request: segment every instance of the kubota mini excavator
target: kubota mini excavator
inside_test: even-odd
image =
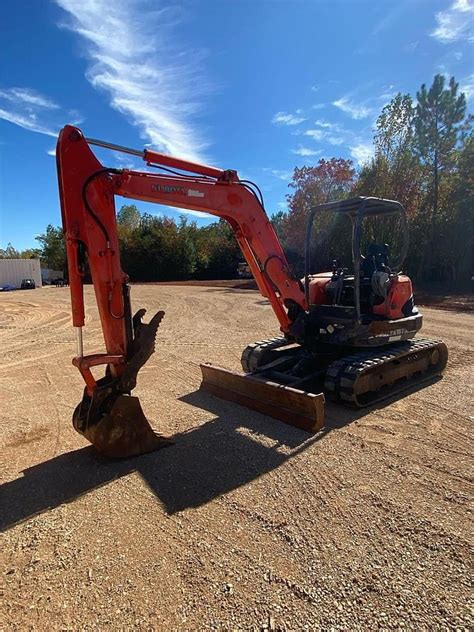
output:
[[[399,202],[361,196],[312,208],[307,227],[305,260],[306,268],[303,280],[292,276],[283,250],[264,209],[260,192],[251,182],[240,180],[236,171],[215,168],[178,159],[147,149],[140,151],[86,137],[77,127],[65,126],[60,133],[56,153],[63,226],[66,240],[73,324],[77,331],[77,356],[72,360],[86,382],[83,397],[73,416],[73,426],[106,456],[123,457],[149,452],[171,442],[152,431],[137,398],[131,395],[139,371],[154,351],[156,333],[165,312],[158,311],[146,325],[142,320],[146,310],[142,309],[132,316],[128,278],[121,268],[114,204],[114,195],[210,213],[228,221],[262,295],[268,299],[280,325],[282,336],[250,345],[242,353],[243,376],[211,365],[202,365],[203,389],[312,432],[324,424],[324,392],[333,399],[357,407],[368,406],[442,372],[448,359],[444,342],[413,338],[421,328],[422,317],[414,305],[411,280],[400,272],[407,247],[406,213]],[[352,223],[352,273],[335,264],[331,273],[311,274],[311,234],[316,215],[329,212],[346,215]],[[373,243],[361,254],[362,223],[366,217],[400,215],[404,229],[404,245],[398,261],[390,263],[388,245]],[[83,293],[86,258],[92,279],[107,352],[84,356],[82,332],[85,320]],[[159,168],[165,174],[103,167],[89,147],[93,145],[140,156],[148,166]],[[96,381],[90,369],[104,364],[106,374]]]

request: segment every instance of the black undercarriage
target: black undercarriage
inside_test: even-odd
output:
[[[386,345],[396,341],[407,340],[414,337],[422,326],[422,315],[415,309],[413,314],[400,319],[390,320],[370,314],[362,314],[358,323],[355,307],[333,306],[323,306],[312,306],[308,313],[301,312],[291,326],[290,332],[292,337],[306,348],[314,352],[320,344],[334,345],[352,347],[369,347]]]

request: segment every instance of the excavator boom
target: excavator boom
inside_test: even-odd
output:
[[[219,169],[171,157],[150,150],[138,151],[85,137],[79,128],[67,126],[60,131],[56,152],[62,219],[66,241],[73,324],[77,331],[77,354],[73,361],[85,381],[84,395],[73,416],[74,427],[104,454],[116,457],[135,455],[168,445],[171,441],[154,433],[144,415],[137,398],[131,396],[140,369],[154,351],[155,336],[165,312],[159,311],[146,325],[142,320],[145,310],[139,310],[133,317],[127,275],[121,268],[114,199],[115,195],[133,199],[207,212],[228,221],[232,227],[239,245],[263,296],[268,299],[284,333],[288,332],[292,321],[290,314],[307,308],[303,284],[291,276],[285,255],[255,190],[246,182],[240,181],[236,171]],[[82,331],[85,323],[83,287],[87,269],[91,273],[105,344],[105,353],[84,354]],[[164,174],[103,167],[89,146],[95,145],[140,156],[148,166],[183,171]],[[284,398],[282,386],[260,383],[260,398],[247,397],[241,392],[240,399],[249,407],[264,411],[265,390],[275,400],[275,388],[279,389],[278,398]],[[91,368],[102,365],[106,367],[105,375],[96,381]],[[221,393],[235,399],[237,390],[220,384]],[[308,425],[323,425],[320,405],[317,416]],[[304,400],[304,393],[298,391],[300,401]],[[275,416],[281,406],[274,405]],[[293,403],[299,398],[293,393]],[[239,382],[240,376],[235,375],[235,382]]]

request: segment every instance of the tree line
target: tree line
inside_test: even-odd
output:
[[[409,214],[410,246],[404,270],[419,282],[448,282],[457,286],[468,285],[472,271],[474,212],[474,149],[473,116],[467,113],[466,99],[454,77],[447,82],[443,75],[436,75],[431,86],[422,85],[414,100],[411,95],[398,93],[382,110],[377,120],[374,135],[374,157],[357,171],[351,160],[340,158],[322,159],[316,164],[294,169],[287,197],[287,210],[273,214],[272,222],[286,252],[295,275],[302,274],[306,223],[310,208],[316,205],[356,195],[367,195],[399,200]],[[124,205],[116,215],[123,267],[134,281],[159,281],[195,278],[202,279],[235,278],[238,263],[242,256],[229,225],[223,219],[201,228],[184,216],[177,221],[140,212],[135,205]],[[334,257],[350,265],[351,228],[346,218],[325,214],[316,218],[312,246],[314,271],[327,269]],[[49,268],[66,271],[64,239],[60,228],[49,225],[44,233],[38,237],[39,247],[20,252],[10,245],[0,252],[0,258],[39,256]],[[392,220],[366,221],[365,242],[375,240],[389,243],[394,251],[401,247],[400,227]]]
[[[216,279],[235,278],[238,265],[242,257],[231,228],[223,219],[200,228],[195,221],[189,221],[187,217],[181,216],[178,221],[168,217],[156,216],[146,213],[141,213],[135,205],[122,205],[117,214],[117,226],[122,267],[133,281],[163,281],[193,279]],[[62,228],[48,225],[44,234],[36,237],[40,244],[40,248],[18,251],[10,244],[0,252],[0,258],[40,258],[44,266],[64,273],[67,278],[67,262],[64,237]]]
[[[273,219],[278,234],[297,273],[302,273],[305,224],[311,206],[355,195],[364,195],[399,200],[407,210],[411,240],[404,271],[417,280],[424,282],[446,282],[459,286],[467,286],[473,271],[474,197],[474,151],[473,116],[467,113],[466,100],[453,76],[446,84],[445,76],[437,74],[430,88],[423,84],[413,100],[411,95],[398,93],[382,110],[377,120],[374,136],[374,156],[357,173],[351,160],[338,159],[320,160],[318,164],[295,169],[290,186],[294,191],[287,196],[288,211],[277,214]],[[316,260],[313,264],[316,270],[326,268],[332,255],[340,253],[347,260],[350,243],[350,225],[346,218],[323,216],[317,218],[315,236],[313,241]],[[367,223],[366,240],[385,240],[396,250],[400,247],[401,237],[397,223],[386,220]]]

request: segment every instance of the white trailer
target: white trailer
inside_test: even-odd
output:
[[[0,259],[0,288],[6,285],[21,288],[21,283],[23,279],[31,279],[34,281],[37,288],[41,288],[42,286],[41,268],[39,259]]]
[[[44,284],[45,285],[51,284],[54,280],[59,278],[63,278],[63,272],[47,268],[42,268],[41,272],[43,285]]]

